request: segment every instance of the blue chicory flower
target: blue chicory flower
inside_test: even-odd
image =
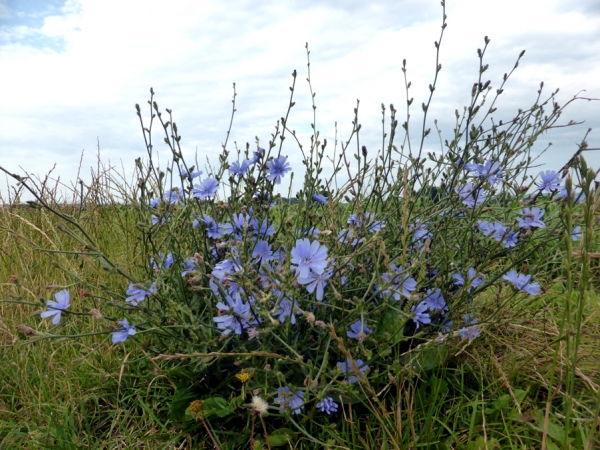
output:
[[[518,290],[522,290],[528,293],[533,296],[537,295],[541,289],[539,283],[535,282],[533,283],[529,283],[530,278],[531,280],[531,275],[518,274],[515,270],[511,270],[504,275],[502,278],[512,283]]]
[[[268,179],[271,181],[275,180],[275,184],[280,184],[282,178],[287,172],[291,171],[291,167],[287,161],[287,157],[281,156],[279,158],[273,159],[267,162],[267,169]]]
[[[53,325],[57,325],[60,323],[61,317],[62,312],[67,309],[70,305],[70,292],[67,290],[63,290],[56,293],[55,296],[56,301],[49,300],[47,303],[47,310],[42,312],[40,315],[41,318],[53,317],[52,322]]]
[[[208,237],[213,239],[217,239],[221,238],[221,234],[219,228],[219,226],[215,220],[211,218],[208,214],[203,214],[203,218],[202,221],[206,228],[206,232]]]
[[[153,295],[156,291],[156,282],[153,282],[149,290],[147,290],[137,287],[134,283],[130,284],[126,293],[128,296],[125,300],[126,302],[131,304],[132,306],[136,306],[148,296]]]
[[[327,198],[324,196],[320,194],[313,194],[312,197],[313,200],[319,203],[323,203],[321,204],[327,203]]]
[[[400,301],[401,296],[409,297],[416,288],[418,284],[414,278],[402,275],[403,270],[402,266],[397,267],[393,264],[390,264],[391,272],[386,272],[382,274],[382,280],[385,285],[392,284],[381,292],[384,296],[392,295],[396,301]]]
[[[409,229],[415,233],[413,238],[414,242],[418,247],[423,245],[421,241],[432,238],[433,234],[427,229],[427,224],[422,222],[418,219],[412,224],[410,224]]]
[[[429,289],[426,294],[426,296],[422,302],[424,304],[433,312],[438,311],[438,312],[443,310],[446,308],[446,304],[444,298],[441,293],[441,289]]]
[[[308,238],[296,240],[296,245],[291,251],[291,257],[292,269],[296,272],[299,277],[304,278],[308,277],[309,271],[311,270],[318,274],[322,274],[328,264],[327,257],[328,248],[325,246],[320,245],[318,241],[313,241],[312,244]]]
[[[198,171],[194,172],[184,169],[182,170],[180,170],[180,176],[183,177],[184,177],[191,181],[193,179],[203,174],[203,172],[202,171]]]
[[[552,192],[561,188],[561,179],[560,174],[555,171],[547,170],[539,173],[540,178],[541,178],[540,182],[536,182],[537,187],[541,191],[545,191]]]
[[[468,327],[463,327],[459,332],[461,336],[462,340],[469,339],[470,342],[475,338],[481,336],[481,329],[478,327],[473,327],[476,323],[477,325],[478,321],[472,314],[465,314],[464,319],[465,317],[466,326]]]
[[[255,164],[259,162],[260,158],[264,155],[265,151],[263,148],[259,148],[258,151],[254,152],[254,154],[253,158],[249,160],[250,162],[250,164]]]
[[[187,258],[183,261],[183,265],[185,270],[181,272],[181,276],[184,277],[190,273],[198,269],[200,260],[195,256]]]
[[[365,238],[359,238],[361,239],[354,238],[354,234],[352,230],[342,229],[338,234],[338,241],[341,243],[345,244],[349,244],[353,246],[355,246],[363,242]]]
[[[359,342],[363,342],[366,337],[366,335],[371,334],[372,331],[364,324],[362,320],[360,320],[350,325],[351,331],[347,331],[347,337],[355,339]]]
[[[356,383],[355,382],[364,375],[369,368],[361,359],[353,360],[347,359],[346,362],[338,362],[335,366],[341,369],[342,373],[346,375],[355,374],[347,378],[347,382],[350,384]]]
[[[234,298],[228,295],[226,297],[227,304],[220,302],[217,303],[218,313],[213,319],[216,324],[218,329],[222,331],[221,336],[228,336],[232,331],[237,335],[241,335],[243,331],[258,323],[251,312],[250,303],[242,301],[240,297]]]
[[[321,410],[321,412],[324,412],[328,414],[328,415],[332,413],[337,412],[338,408],[337,402],[336,404],[331,397],[327,397],[321,402],[317,403],[316,408]]]
[[[245,175],[252,161],[248,160],[244,160],[241,164],[237,161],[235,161],[231,163],[229,168],[229,172],[232,176],[236,176],[241,177]]]
[[[153,214],[151,216],[151,223],[152,225],[163,224],[169,220],[171,216],[170,214],[166,214],[159,218],[159,217]]]
[[[292,325],[296,325],[296,315],[302,313],[297,307],[297,302],[294,302],[296,307],[295,313],[291,312],[293,307],[292,302],[285,298],[278,302],[278,310],[272,316],[278,317],[280,322],[284,323],[286,317],[289,317]]]
[[[525,217],[518,217],[516,219],[519,223],[519,228],[532,228],[530,227],[539,228],[546,228],[546,224],[540,220],[544,216],[545,212],[538,207],[533,207],[531,208],[525,208],[520,211],[520,214]]]
[[[504,174],[501,164],[498,162],[487,161],[483,164],[471,163],[465,165],[466,170],[478,172],[479,177],[486,178],[492,185],[501,181]]]
[[[169,269],[172,265],[174,263],[174,259],[172,253],[168,253],[167,255],[163,257],[163,254],[159,253],[158,258],[159,261],[162,261],[160,266],[158,263],[154,258],[151,258],[150,263],[151,261],[151,265],[155,270],[159,270],[162,266],[162,268]]]
[[[581,228],[580,226],[576,226],[572,231],[571,235],[573,241],[578,241],[580,238],[581,240],[582,234]]]
[[[165,191],[164,196],[165,202],[171,203],[172,204],[176,204],[179,200],[181,196],[181,194],[178,188],[174,188],[173,190],[169,190]]]
[[[196,198],[200,198],[202,200],[214,197],[219,187],[219,181],[213,178],[205,178],[199,185],[195,184],[192,190],[192,197]]]
[[[426,303],[422,302],[420,304],[411,308],[411,312],[414,313],[413,321],[416,325],[417,330],[420,325],[426,325],[431,323],[431,319],[427,311],[429,307]]]
[[[298,282],[303,285],[305,285],[308,292],[312,294],[316,288],[316,298],[319,302],[323,300],[324,293],[324,289],[327,284],[327,280],[332,276],[333,272],[331,271],[325,271],[320,274],[316,274],[310,270],[309,273],[306,277],[298,277]]]
[[[468,269],[467,278],[468,276],[466,284],[468,285],[467,292],[470,292],[471,288],[476,288],[482,285],[484,282],[481,274],[477,274],[476,270],[472,267]],[[462,274],[455,274],[452,276],[455,281],[455,285],[465,286],[465,280]]]
[[[283,412],[289,409],[292,414],[300,414],[304,406],[304,392],[299,390],[292,394],[288,386],[283,387],[278,387],[278,395],[273,402],[280,405],[280,411]]]
[[[122,328],[112,332],[112,344],[118,344],[126,341],[129,336],[134,336],[136,333],[135,326],[129,324],[128,320],[125,318],[121,321],[117,322]]]
[[[269,261],[274,259],[272,251],[270,245],[267,241],[261,240],[256,243],[252,254],[252,258],[257,260],[258,263],[261,264]]]
[[[250,220],[249,225],[252,231],[259,236],[264,237],[268,237],[274,235],[275,231],[274,224],[270,223],[268,219],[266,219],[261,223],[259,228],[258,219],[254,218]]]
[[[469,183],[464,186],[454,189],[459,195],[462,199],[462,203],[467,206],[472,208],[485,201],[488,195],[482,190],[475,191],[475,187],[474,183]]]

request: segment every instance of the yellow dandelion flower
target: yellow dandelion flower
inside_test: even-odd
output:
[[[243,370],[241,372],[235,375],[236,378],[240,380],[242,384],[245,384],[249,379],[251,375],[247,371]]]
[[[202,409],[202,401],[200,400],[193,400],[195,401],[191,402],[188,408],[191,413],[197,413],[201,411]]]

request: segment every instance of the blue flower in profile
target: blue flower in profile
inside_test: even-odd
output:
[[[325,271],[320,274],[315,274],[314,272],[310,271],[306,277],[298,277],[298,283],[305,285],[308,292],[312,294],[316,289],[316,297],[317,301],[322,301],[324,294],[324,289],[327,284],[327,280],[332,276],[333,272],[331,271]]]
[[[352,230],[342,229],[338,234],[338,241],[341,243],[345,244],[349,244],[353,246],[355,246],[363,242],[365,238],[362,238],[358,239],[354,237],[354,234]]]
[[[520,228],[546,228],[546,224],[540,220],[544,216],[545,212],[538,207],[533,207],[531,208],[525,208],[520,211],[520,214],[524,217],[516,217]]]
[[[332,413],[337,412],[338,408],[337,402],[336,404],[331,397],[327,397],[321,402],[317,403],[316,408],[328,414],[328,415]]]
[[[411,312],[414,313],[413,321],[418,329],[420,325],[426,325],[431,323],[431,319],[427,311],[429,307],[425,302],[421,302],[420,304],[411,308]]]
[[[221,233],[219,229],[219,226],[214,219],[213,219],[207,214],[203,214],[202,222],[204,223],[207,235],[210,238],[217,239],[221,238]]]
[[[203,172],[201,171],[194,172],[184,169],[182,170],[180,170],[180,176],[183,177],[184,177],[191,181],[193,179],[203,174]]]
[[[501,181],[504,174],[501,164],[498,162],[487,161],[483,164],[479,164],[473,163],[466,164],[465,168],[468,170],[478,172],[479,177],[486,178],[492,185]]]
[[[278,387],[278,395],[273,402],[280,405],[280,411],[283,412],[289,409],[292,414],[300,414],[304,406],[304,392],[299,390],[292,394],[289,388],[287,387]]]
[[[585,200],[586,196],[585,197],[585,192],[581,190],[581,191],[577,192],[573,191],[570,193],[574,196],[574,201],[581,203]],[[568,192],[566,186],[561,186],[560,190],[560,194],[562,198],[567,198],[568,196]]]
[[[572,231],[571,235],[573,241],[578,241],[580,238],[581,240],[582,234],[581,228],[580,226],[576,226]]]
[[[245,160],[240,164],[237,160],[232,163],[231,162],[229,169],[229,173],[233,176],[238,176],[239,178],[245,175],[251,163],[250,160]]]
[[[451,330],[453,323],[454,322],[447,317],[443,320],[443,321],[441,325],[442,326],[441,331],[444,334],[448,334]]]
[[[535,282],[530,284],[531,275],[518,274],[515,270],[511,270],[504,275],[502,278],[512,283],[518,290],[522,290],[528,293],[533,296],[537,295],[541,289],[539,283]]]
[[[304,234],[304,236],[311,236],[318,237],[321,233],[321,231],[317,228],[314,226],[313,226],[307,230]],[[300,232],[300,230],[297,231]]]
[[[310,269],[317,274],[321,274],[326,268],[328,264],[327,257],[328,248],[325,246],[320,245],[318,241],[313,241],[312,244],[308,238],[296,240],[296,245],[291,251],[291,257],[292,269],[296,272],[299,277],[304,278],[308,277]]]
[[[472,267],[468,269],[467,280],[466,284],[468,285],[467,293],[474,287],[476,288],[484,284],[483,277],[481,274],[477,274],[476,270]],[[465,279],[462,274],[455,274],[452,276],[455,281],[455,285],[465,286]]]
[[[486,221],[481,221],[481,219],[478,223],[478,228],[485,236],[494,238],[498,242],[504,242],[506,248],[511,248],[517,245],[518,239],[518,232],[515,232],[508,227],[499,222],[490,223]]]
[[[161,267],[167,269],[169,269],[172,265],[174,263],[174,259],[172,253],[168,253],[166,256],[162,256],[164,255],[160,253],[159,252],[158,259],[161,263],[160,267],[158,263],[153,257],[150,261],[152,266],[155,270],[159,270]]]
[[[112,333],[112,344],[118,344],[126,341],[129,336],[135,336],[136,332],[134,325],[130,325],[127,319],[125,318],[121,321],[116,322],[123,328],[117,330]]]
[[[260,158],[264,155],[265,151],[263,148],[259,148],[258,151],[254,152],[254,154],[253,158],[249,160],[250,164],[255,164],[259,162]]]
[[[213,178],[207,178],[199,184],[194,185],[194,189],[192,189],[192,197],[199,198],[202,200],[214,197],[219,187],[219,181]]]
[[[556,190],[560,189],[562,180],[559,173],[555,171],[547,170],[539,173],[540,181],[535,183],[540,191],[545,191],[552,192]]]
[[[255,219],[251,219],[249,225],[253,233],[254,233],[262,237],[268,237],[274,235],[275,231],[274,225],[267,219],[264,220],[259,227],[258,223],[258,219],[254,218]]]
[[[181,272],[181,276],[184,277],[189,274],[193,272],[199,268],[200,260],[195,256],[187,258],[183,261],[183,265],[185,270]]]
[[[257,242],[255,246],[252,254],[252,258],[258,260],[256,261],[260,264],[270,261],[274,259],[272,251],[270,245],[267,241],[262,240]]]
[[[287,157],[281,156],[279,158],[273,159],[267,162],[267,169],[268,179],[271,181],[275,180],[275,184],[280,184],[282,178],[287,172],[291,171],[291,167],[287,161]]]
[[[296,325],[296,315],[302,313],[297,307],[297,302],[293,302],[296,304],[296,310],[294,314],[292,311],[293,307],[292,302],[284,298],[278,304],[278,309],[273,315],[274,317],[278,317],[280,322],[284,323],[286,317],[289,317],[292,325]]]
[[[416,288],[418,284],[414,278],[402,274],[403,270],[402,266],[396,267],[395,264],[390,264],[391,272],[386,272],[382,274],[382,279],[385,284],[391,283],[390,288],[382,290],[382,295],[387,296],[392,295],[396,301],[400,301],[401,296],[409,297]]]
[[[156,282],[153,282],[149,290],[146,290],[138,287],[134,284],[130,284],[128,289],[125,293],[129,296],[125,300],[126,302],[131,304],[132,306],[136,306],[148,296],[153,295],[156,291]]]
[[[463,327],[459,330],[462,340],[469,339],[470,342],[475,338],[481,336],[481,329],[478,327],[473,327],[473,325],[477,324],[478,320],[471,314],[465,314],[464,319],[465,317],[466,326],[470,328]]]
[[[414,232],[414,240],[416,244],[416,241],[425,240],[433,237],[433,235],[427,228],[427,224],[422,222],[418,219],[412,224],[410,224],[409,229]]]
[[[161,203],[161,199],[159,198],[155,198],[150,200],[149,204],[151,208],[155,208]]]
[[[70,292],[67,290],[63,290],[56,293],[55,296],[56,301],[49,300],[47,303],[47,310],[42,312],[40,315],[41,318],[47,318],[53,316],[52,324],[57,326],[60,322],[62,312],[67,309],[70,305]]]
[[[324,195],[318,194],[313,194],[312,197],[313,200],[318,202],[319,203],[323,203],[321,204],[327,203],[327,199]]]
[[[337,362],[336,367],[340,368],[343,374],[348,375],[355,374],[347,378],[347,382],[350,384],[356,383],[355,382],[364,375],[369,368],[361,359],[353,360],[347,359],[346,362]]]
[[[515,232],[511,230],[509,230],[504,239],[505,248],[510,248],[515,247],[518,242],[518,232]]]
[[[378,231],[379,231],[386,226],[384,222],[380,220],[375,220],[375,213],[366,213],[365,216],[365,220],[366,226],[369,232],[374,233]]]
[[[459,195],[462,199],[462,203],[467,206],[472,208],[485,201],[487,197],[486,193],[482,190],[475,190],[475,186],[474,183],[469,183],[464,186],[460,188],[456,188],[455,190]]]
[[[366,337],[366,335],[371,334],[372,331],[360,320],[349,326],[351,331],[347,331],[347,337],[355,339],[359,342],[363,342]]]
[[[178,188],[174,188],[173,190],[169,190],[165,191],[164,196],[165,201],[171,204],[176,204],[179,200],[181,196],[181,194]]]
[[[163,224],[167,222],[170,218],[171,215],[170,214],[166,214],[159,218],[159,217],[153,214],[151,216],[151,221],[152,225]]]

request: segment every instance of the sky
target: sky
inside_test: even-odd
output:
[[[236,148],[267,146],[278,120],[286,114],[295,69],[298,74],[289,124],[305,147],[310,146],[312,111],[307,74],[306,42],[310,51],[310,77],[315,96],[317,128],[332,152],[337,123],[338,141],[346,141],[352,129],[353,109],[359,103],[360,143],[374,153],[382,146],[381,104],[395,104],[400,124],[405,120],[406,95],[401,63],[406,58],[411,97],[415,98],[411,112],[411,134],[416,144],[422,120],[421,103],[426,101],[435,72],[435,41],[439,40],[443,12],[439,0],[341,1],[266,1],[232,0],[225,2],[194,0],[155,1],[151,0],[0,0],[0,166],[14,173],[48,174],[66,187],[77,185],[78,175],[89,184],[91,170],[97,171],[98,152],[105,167],[114,167],[127,178],[133,173],[135,159],[147,155],[135,105],[140,103],[146,121],[150,86],[161,109],[172,109],[186,160],[204,165],[207,158],[214,163],[225,141],[231,115],[234,82],[237,91],[236,110],[228,146],[233,161]],[[529,109],[543,80],[545,96],[560,88],[557,100],[562,105],[579,93],[586,98],[600,98],[600,3],[596,0],[447,0],[446,5],[447,23],[440,49],[441,70],[430,109],[428,128],[436,118],[444,139],[451,140],[455,111],[469,104],[471,87],[478,77],[477,48],[483,48],[485,35],[491,39],[484,60],[491,67],[483,76],[496,89],[523,49],[527,51],[499,99],[495,120],[512,118],[519,108]],[[580,125],[552,130],[535,144],[533,152],[540,152],[550,141],[554,144],[539,159],[545,169],[557,170],[572,157],[588,128],[593,129],[588,138],[589,147],[600,147],[600,101],[579,100],[569,105],[559,123],[586,121]],[[290,137],[281,149],[296,170],[293,192],[301,187],[301,152]],[[155,138],[158,159],[166,161],[170,153],[158,134]],[[5,202],[16,183],[0,177],[0,192]],[[425,151],[440,151],[439,140],[433,131],[425,142]],[[585,154],[591,167],[600,168],[600,151]]]

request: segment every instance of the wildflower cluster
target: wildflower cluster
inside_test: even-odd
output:
[[[533,268],[559,261],[559,256],[545,251],[545,243],[562,239],[561,207],[574,199],[567,180],[554,171],[542,171],[528,187],[515,182],[527,166],[519,152],[505,153],[507,136],[495,128],[483,149],[476,128],[467,147],[459,147],[459,135],[435,161],[435,170],[413,155],[396,156],[391,149],[366,163],[356,154],[358,175],[353,176],[344,147],[343,157],[350,179],[341,187],[323,175],[324,143],[315,139],[311,154],[304,155],[305,183],[294,199],[283,198],[278,188],[291,180],[291,161],[274,143],[283,140],[287,122],[275,134],[268,147],[231,155],[224,145],[219,168],[204,173],[186,165],[174,124],[163,122],[173,159],[166,173],[150,165],[140,168],[140,247],[144,258],[143,271],[129,277],[121,297],[110,300],[120,314],[109,328],[114,345],[142,341],[150,354],[199,355],[201,362],[185,366],[183,380],[192,380],[187,388],[203,399],[203,417],[208,417],[217,404],[222,418],[245,406],[262,419],[268,412],[290,418],[309,413],[327,420],[341,411],[344,403],[361,404],[364,396],[384,392],[403,367],[414,367],[426,349],[443,347],[448,359],[454,349],[478,343],[494,327],[485,291],[512,304],[544,291],[545,274]],[[69,290],[61,290],[40,315],[56,325],[70,312]],[[583,237],[580,225],[568,230],[575,242]],[[239,396],[240,400],[223,406],[222,399]],[[529,127],[513,130],[527,136]]]

